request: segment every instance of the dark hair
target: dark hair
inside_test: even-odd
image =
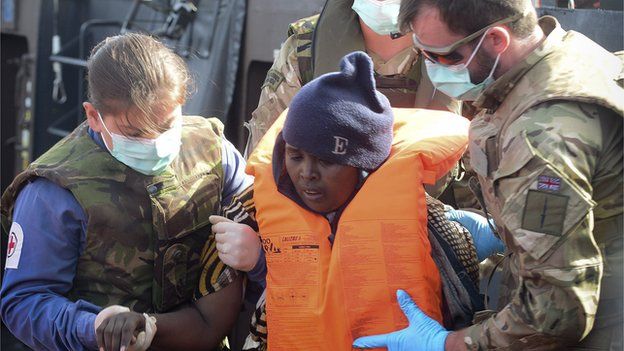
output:
[[[430,6],[438,9],[442,19],[452,32],[463,35],[469,35],[482,29],[499,20],[523,13],[526,15],[514,21],[506,24],[514,35],[520,38],[524,38],[531,34],[537,24],[537,16],[530,0],[402,0],[399,15],[399,24],[402,32],[410,32],[410,24],[419,14],[423,7]]]
[[[186,101],[188,87],[190,83],[190,77],[185,62],[177,55],[163,44],[150,36],[136,33],[129,33],[107,38],[95,46],[92,51],[87,63],[88,75],[88,93],[90,101],[98,111],[116,114],[123,113],[127,115],[130,109],[135,109],[141,116],[136,120],[142,130],[159,132],[160,128],[153,120],[153,116]]]

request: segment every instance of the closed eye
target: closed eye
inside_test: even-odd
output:
[[[328,161],[320,159],[318,159],[320,165],[326,167],[330,167],[336,164],[337,163],[335,163]]]

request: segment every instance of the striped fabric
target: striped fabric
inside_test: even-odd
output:
[[[213,293],[223,288],[233,282],[240,273],[236,270],[226,265],[219,259],[214,236],[211,236],[209,240],[206,242],[202,252],[202,264],[203,268],[195,294],[195,299],[199,299],[203,296]],[[221,215],[230,219],[236,222],[247,224],[257,231],[258,229],[255,219],[255,207],[253,201],[253,186],[251,186],[234,197],[229,205],[221,210]]]

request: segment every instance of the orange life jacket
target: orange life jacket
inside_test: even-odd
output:
[[[405,289],[426,314],[441,322],[441,283],[438,270],[430,255],[427,227],[427,210],[422,183],[432,184],[451,169],[461,156],[467,146],[468,121],[452,113],[417,109],[395,109],[394,138],[391,153],[387,161],[370,175],[340,217],[333,247],[329,244],[330,225],[324,217],[301,207],[278,191],[272,169],[272,153],[275,139],[282,127],[286,112],[274,123],[248,161],[247,172],[255,176],[254,191],[256,214],[268,266],[266,303],[267,313],[268,345],[270,350],[351,350],[352,341],[359,336],[391,332],[407,327],[407,321],[396,301],[396,289]]]

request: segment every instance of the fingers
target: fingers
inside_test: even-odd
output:
[[[146,344],[145,343],[146,335],[146,331],[141,331],[137,336],[133,338],[133,340],[130,345],[126,348],[122,347],[119,351],[126,351],[124,350],[132,351],[136,351],[143,350],[142,345]]]
[[[105,351],[118,351],[118,349],[115,349],[113,345],[113,341],[115,330],[115,326],[117,322],[117,318],[114,316],[105,321],[106,322],[107,322],[105,327],[103,331],[103,338],[104,336],[103,346]],[[106,323],[101,323],[104,324]]]
[[[216,243],[216,247],[219,252],[225,254],[230,253],[232,249],[232,245],[228,240],[229,235],[227,234],[216,234],[215,237]]]
[[[231,222],[221,222],[212,226],[212,230],[215,234],[216,249],[222,262],[229,266],[238,270],[247,271],[251,270],[255,266],[260,255],[261,245],[259,237],[257,233],[248,225]]]
[[[214,224],[212,227],[212,232],[217,235],[220,234],[224,234],[237,231],[236,230],[236,226],[238,225],[237,223],[229,222],[221,222]]]
[[[215,234],[216,242],[216,247],[220,260],[225,264],[236,269],[238,269],[240,258],[240,247],[235,246],[231,243],[230,234],[226,232],[226,234]]]
[[[102,322],[103,321],[117,314],[125,312],[129,312],[131,310],[127,307],[118,305],[112,305],[105,308],[97,314],[94,324],[95,329],[98,330],[97,329]]]
[[[144,312],[143,316],[145,320],[145,326],[144,331],[141,331],[136,337],[136,338],[127,349],[129,351],[144,351],[149,348],[157,330],[155,317],[146,315]],[[124,351],[122,346],[122,351]]]
[[[216,215],[210,215],[209,218],[210,223],[213,225],[220,223],[233,223],[235,222],[225,217]]]
[[[239,269],[240,262],[239,262],[238,258],[232,255],[228,254],[224,254],[220,252],[218,254],[220,260],[226,265],[231,267],[235,269]]]
[[[391,334],[379,334],[381,335],[376,335],[361,337],[355,340],[354,341],[352,347],[367,349],[372,348],[386,348],[388,344],[388,336]]]
[[[112,334],[110,338],[107,342],[107,346],[109,346],[111,351],[120,351],[120,342],[124,332],[124,327],[127,322],[125,319],[115,318],[115,323]]]
[[[453,221],[457,221],[462,217],[463,217],[459,210],[458,210],[450,209],[452,210],[445,211],[445,215],[448,220]]]
[[[124,351],[131,343],[136,334],[138,334],[140,330],[144,329],[144,323],[137,321],[126,319],[124,324],[121,330],[121,335],[119,347],[120,347],[120,351]]]
[[[216,247],[219,252],[224,253],[236,254],[242,252],[246,252],[249,248],[246,240],[235,233],[229,232],[221,233],[215,234]]]
[[[437,329],[444,330],[442,326],[436,321],[423,312],[412,299],[408,293],[404,291],[399,289],[397,292],[397,299],[402,310],[406,316],[410,325],[410,327],[414,325],[423,327],[421,326],[425,325],[430,327],[435,325]]]
[[[397,300],[399,304],[401,309],[407,318],[410,323],[421,315],[425,315],[423,313],[414,302],[409,294],[403,290],[399,289],[397,292]]]
[[[217,223],[212,226],[212,232],[215,234],[224,234],[228,233],[233,235],[237,237],[257,237],[258,235],[252,228],[245,224],[238,223],[229,221],[231,222],[221,222]]]
[[[99,349],[99,351],[104,351],[105,349],[104,330],[109,322],[110,318],[109,318],[100,322],[98,326],[96,328],[96,337]]]
[[[96,331],[98,344],[101,350],[110,351],[114,351],[125,350],[131,343],[136,334],[145,329],[145,318],[140,314],[132,312],[121,313],[107,319],[102,322]]]
[[[146,319],[145,332],[145,338],[139,346],[142,347],[140,351],[144,351],[148,349],[157,332],[156,318],[152,316],[148,316],[147,314],[143,314]]]
[[[229,242],[236,246],[245,246],[246,249],[248,245],[258,248],[260,247],[260,240],[258,234],[246,225],[237,223],[219,223],[221,224],[214,225],[212,229],[215,234],[215,241],[218,243],[225,243]]]

